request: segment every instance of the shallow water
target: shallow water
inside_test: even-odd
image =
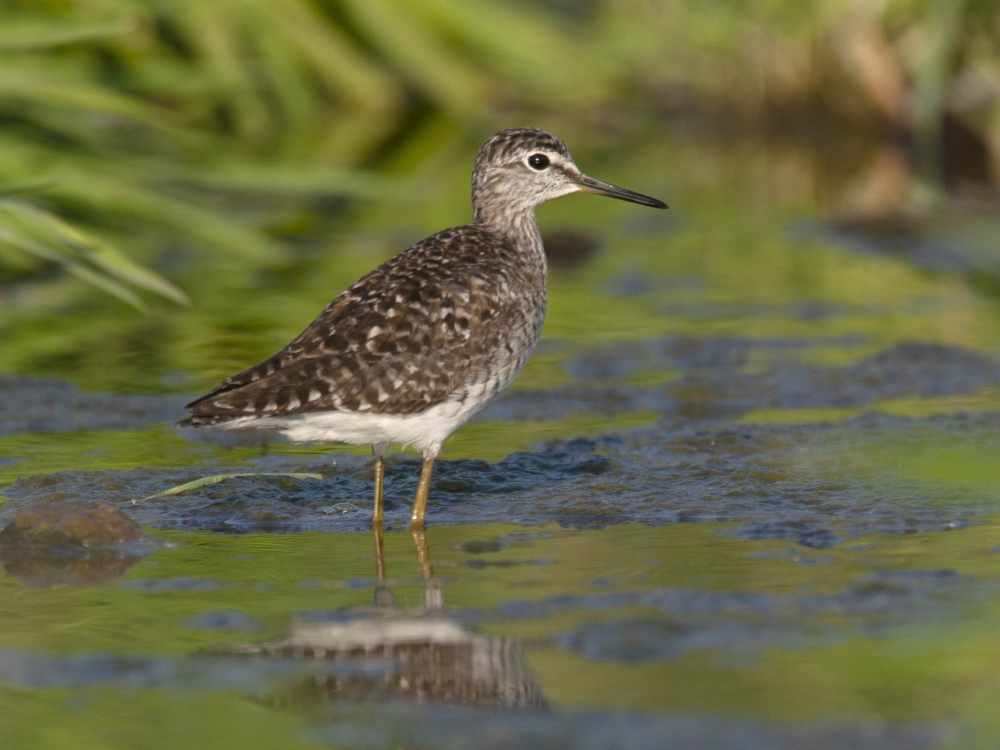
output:
[[[320,216],[285,267],[259,268],[233,258],[196,262],[168,254],[161,261],[196,302],[189,311],[162,308],[138,318],[97,295],[76,292],[51,305],[43,287],[14,290],[0,320],[0,526],[43,501],[57,507],[99,500],[120,509],[157,541],[51,550],[0,548],[0,702],[2,747],[545,748],[991,748],[997,726],[1000,598],[1000,307],[994,295],[1000,215],[952,201],[909,224],[841,220],[838,205],[861,174],[839,174],[818,154],[787,144],[709,142],[677,129],[601,148],[561,126],[585,171],[666,199],[674,208],[662,214],[578,195],[540,209],[542,229],[557,234],[544,341],[510,392],[447,443],[433,482],[427,535],[412,535],[405,526],[420,467],[416,456],[393,455],[387,469],[387,528],[383,538],[370,530],[371,461],[363,450],[291,445],[273,438],[181,434],[170,426],[188,396],[283,345],[345,284],[412,239],[464,218],[471,143],[443,140],[418,178],[435,189],[431,201],[360,206]],[[183,483],[221,474],[246,474],[170,496],[149,497]]]

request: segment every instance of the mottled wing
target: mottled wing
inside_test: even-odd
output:
[[[388,414],[412,414],[444,400],[459,387],[473,381],[493,361],[515,327],[536,325],[535,321],[518,318],[517,279],[510,278],[510,264],[501,261],[512,250],[497,236],[478,227],[463,227],[438,233],[372,271],[333,301],[299,337],[268,361],[230,378],[187,408],[194,414],[188,424],[209,424],[244,416],[276,416],[314,411],[343,410]]]

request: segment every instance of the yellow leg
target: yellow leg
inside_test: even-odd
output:
[[[411,528],[411,534],[416,547],[418,560],[421,567],[422,576],[425,582],[425,605],[427,609],[441,609],[443,605],[443,595],[439,584],[432,579],[434,575],[424,531],[416,528]]]
[[[417,552],[417,558],[421,568],[422,577],[427,580],[433,577],[433,568],[430,560],[428,547],[426,541],[425,532],[421,530],[411,529],[411,533]]]
[[[383,528],[381,523],[375,523],[373,526],[375,541],[376,565],[376,580],[381,583],[385,581],[386,577],[386,570],[384,552],[384,535]]]
[[[384,456],[376,455],[375,460],[374,499],[373,512],[372,521],[373,525],[381,525],[383,520],[384,502],[384,483],[385,463]]]
[[[426,512],[426,508],[434,463],[434,458],[425,458],[424,460],[412,513],[410,525],[412,529],[419,530],[424,528],[424,524]]]
[[[395,599],[386,582],[386,568],[384,550],[384,539],[383,528],[381,522],[377,522],[372,524],[375,538],[376,566],[375,602],[376,606],[391,607],[395,605]]]

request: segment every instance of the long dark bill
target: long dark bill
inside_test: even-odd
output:
[[[657,199],[610,184],[585,175],[581,174],[572,178],[575,183],[580,187],[581,191],[614,198],[660,209],[668,208],[667,204]]]

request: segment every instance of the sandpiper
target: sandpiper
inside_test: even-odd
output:
[[[253,428],[277,430],[294,442],[324,442],[371,445],[375,459],[374,524],[381,524],[383,516],[384,460],[390,444],[412,445],[422,451],[424,460],[411,517],[411,527],[423,528],[434,461],[446,439],[509,386],[528,359],[539,338],[546,308],[546,262],[534,207],[550,199],[580,191],[621,199],[650,207],[668,208],[662,201],[588,177],[577,168],[564,142],[544,129],[520,128],[501,131],[489,139],[477,154],[472,177],[473,223],[440,231],[379,266],[333,300],[295,340],[265,362],[226,379],[211,392],[186,407],[193,415],[180,423],[183,427]]]

